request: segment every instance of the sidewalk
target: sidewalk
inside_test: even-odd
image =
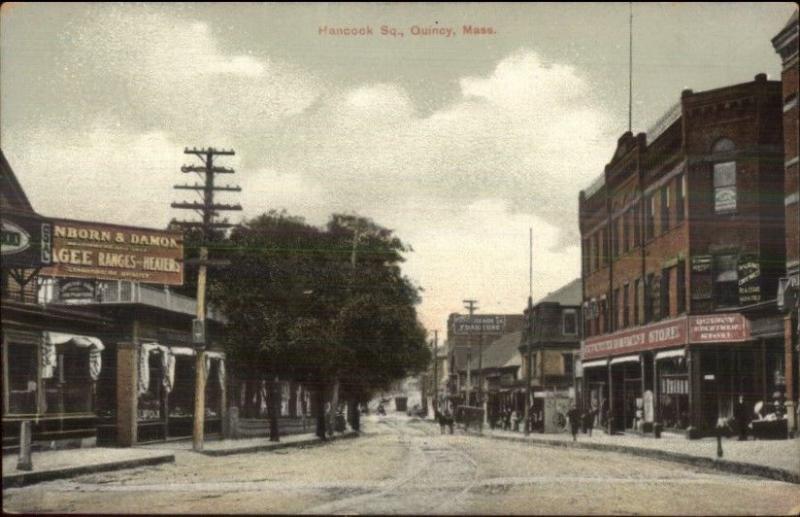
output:
[[[205,440],[203,450],[198,452],[208,456],[224,456],[236,454],[269,451],[292,447],[300,447],[317,445],[336,440],[357,437],[360,433],[353,431],[348,431],[343,433],[337,433],[326,441],[321,440],[313,433],[309,433],[281,436],[279,442],[271,442],[268,437],[258,438]],[[180,441],[156,443],[137,446],[137,449],[176,451],[192,451],[192,440],[182,440]]]
[[[579,432],[577,442],[573,442],[570,433],[554,434],[532,433],[528,438],[522,433],[484,428],[484,437],[552,446],[573,447],[587,449],[618,452],[680,462],[742,474],[753,475],[800,484],[800,439],[778,440],[751,440],[739,442],[736,438],[722,440],[723,457],[718,459],[716,438],[689,440],[684,435],[664,433],[659,440],[652,436],[626,435],[608,435],[601,430],[595,430],[592,437]]]
[[[34,452],[32,455],[33,471],[20,471],[16,469],[18,458],[17,454],[4,455],[2,459],[2,487],[21,486],[46,481],[86,474],[174,462],[175,455],[166,451],[144,450],[136,448],[117,448],[94,447],[88,448]]]

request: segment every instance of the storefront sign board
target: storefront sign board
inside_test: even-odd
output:
[[[611,334],[585,339],[582,356],[583,361],[592,359],[616,356],[646,350],[654,350],[690,344],[697,344],[747,341],[752,338],[749,320],[739,313],[728,313],[699,316],[681,317]]]
[[[749,340],[751,336],[749,322],[743,315],[735,313],[730,314],[725,314],[701,316],[693,316],[689,318],[689,324],[690,330],[689,335],[690,343],[697,344],[716,342],[743,341]]]
[[[183,284],[183,241],[181,232],[176,232],[61,219],[52,220],[53,250],[53,265],[43,270],[41,274],[57,277],[86,278],[105,280],[125,280],[156,284],[179,285]]]
[[[486,334],[502,334],[505,330],[505,316],[499,315],[459,315],[454,318],[453,325],[454,334],[461,335],[477,334],[481,333]]]
[[[664,322],[660,322],[635,329],[622,331],[609,335],[586,339],[583,354],[583,360],[603,357],[614,356],[633,352],[678,346],[686,343],[686,318],[682,317]]]

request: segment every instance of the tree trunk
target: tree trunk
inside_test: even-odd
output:
[[[316,417],[316,433],[318,437],[324,440],[326,439],[325,399],[324,385],[321,383],[314,392],[312,402],[312,413],[314,413]]]
[[[334,380],[331,397],[331,404],[329,416],[329,431],[332,437],[335,428],[336,420],[338,411],[339,397],[339,393],[340,381],[337,375]]]
[[[253,418],[253,399],[255,395],[253,388],[253,380],[244,380],[244,392],[243,415],[246,418]]]
[[[281,399],[279,389],[280,387],[277,376],[275,376],[269,383],[268,411],[270,423],[270,442],[279,442],[279,427],[280,405]]]
[[[290,381],[289,388],[289,399],[288,410],[290,418],[297,418],[298,392],[297,385],[294,381]]]
[[[359,411],[357,399],[354,398],[350,398],[347,403],[347,411],[348,421],[352,430],[356,431],[360,431],[360,426]]]

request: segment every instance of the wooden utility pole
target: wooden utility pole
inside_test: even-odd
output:
[[[472,363],[472,334],[470,330],[468,341],[469,342],[467,363],[467,384],[466,405],[470,406],[470,397],[472,390],[472,381],[471,377]],[[474,311],[477,310],[476,304],[478,300],[470,299],[463,300],[464,306],[469,312],[469,322],[472,323]]]
[[[525,436],[529,435],[532,427],[532,420],[531,407],[533,403],[531,382],[532,384],[532,357],[534,318],[532,298],[532,227],[529,230],[529,293],[527,311],[527,338],[526,389],[526,402],[524,410],[525,424]]]
[[[237,186],[214,186],[215,174],[234,174],[234,169],[214,166],[214,157],[219,156],[231,156],[235,154],[233,150],[217,150],[211,147],[203,149],[185,149],[184,154],[197,156],[205,163],[201,166],[185,165],[180,168],[183,173],[196,173],[204,179],[204,183],[189,185],[175,185],[174,189],[193,190],[201,194],[202,202],[172,202],[172,208],[195,210],[202,217],[202,221],[179,221],[173,220],[173,224],[188,228],[199,228],[201,232],[201,243],[198,260],[186,260],[185,264],[197,264],[198,268],[196,320],[193,324],[193,340],[196,346],[195,397],[193,425],[193,449],[198,452],[203,449],[204,438],[205,394],[206,377],[205,362],[206,330],[205,326],[206,306],[205,299],[206,291],[207,265],[225,265],[224,261],[209,261],[207,242],[213,230],[229,228],[235,225],[225,222],[215,222],[214,218],[222,211],[242,211],[241,205],[214,203],[214,192],[221,191],[240,192],[241,188]]]
[[[434,370],[433,405],[434,413],[438,412],[439,387],[438,374],[438,330],[434,330]]]

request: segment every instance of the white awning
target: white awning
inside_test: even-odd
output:
[[[57,365],[56,346],[69,343],[82,348],[89,348],[90,356],[90,362],[89,366],[91,379],[95,382],[98,378],[102,367],[102,362],[101,353],[105,348],[101,340],[96,337],[64,333],[45,331],[43,332],[42,355],[42,378],[47,379],[52,378]]]
[[[104,350],[105,348],[101,340],[95,337],[55,332],[44,331],[45,340],[50,344],[55,345],[64,344],[70,342],[76,346],[81,347],[88,347],[100,351]]]
[[[655,360],[659,360],[663,359],[679,357],[685,357],[685,348],[679,348],[681,349],[670,350],[658,352],[655,356]]]
[[[618,357],[611,359],[610,363],[611,365],[630,362],[639,362],[639,355],[630,355]]]
[[[596,360],[584,362],[583,361],[582,366],[584,369],[594,367],[606,367],[608,364],[608,359],[604,359],[600,360]]]
[[[182,347],[174,346],[169,348],[173,355],[196,356],[196,352],[193,348],[187,347]]]

